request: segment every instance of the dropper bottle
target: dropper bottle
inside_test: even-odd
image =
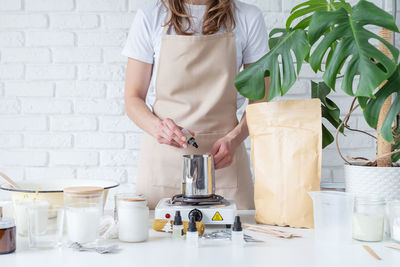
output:
[[[198,233],[196,225],[195,217],[191,215],[188,228],[186,235],[186,243],[191,246],[196,247],[198,246]]]
[[[244,237],[243,230],[241,225],[240,216],[235,216],[234,224],[233,227],[231,235],[232,245],[237,246],[243,246],[244,242]]]
[[[185,238],[184,237],[184,231],[181,215],[179,210],[175,212],[175,214],[173,228],[172,238],[177,240]]]
[[[189,131],[183,128],[182,131],[182,132],[186,137],[186,142],[190,145],[191,145],[196,148],[198,148],[198,144],[196,143],[195,138],[191,135]]]

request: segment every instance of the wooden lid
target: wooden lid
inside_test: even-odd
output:
[[[62,190],[66,193],[77,194],[93,194],[100,193],[105,190],[104,189],[103,187],[91,186],[76,186],[72,187],[67,187]]]
[[[138,202],[145,201],[147,200],[142,197],[138,196],[139,197],[128,197],[120,199],[123,201],[130,202]]]

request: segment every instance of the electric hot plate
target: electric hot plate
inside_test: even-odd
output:
[[[179,210],[184,221],[189,221],[190,216],[194,216],[196,220],[202,222],[207,225],[227,225],[228,227],[233,224],[236,213],[236,205],[233,201],[224,199],[222,196],[215,195],[211,198],[197,198],[193,199],[184,197],[181,195],[177,195],[172,198],[164,198],[160,200],[155,209],[155,219],[162,219],[173,220],[176,211]]]

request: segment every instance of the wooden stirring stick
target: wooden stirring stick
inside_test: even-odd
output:
[[[365,245],[363,245],[364,249],[372,256],[376,259],[378,260],[382,260],[369,246]]]
[[[16,184],[12,179],[5,174],[0,172],[0,177],[1,177],[9,184],[14,188],[17,189],[21,189],[21,187]]]
[[[248,224],[249,223],[243,223],[242,226],[245,227],[246,230],[263,233],[275,236],[275,237],[284,238],[292,238],[301,237],[301,236],[291,233],[286,232],[278,229],[265,228],[260,226]]]

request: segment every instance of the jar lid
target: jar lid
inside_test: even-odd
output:
[[[385,199],[383,197],[375,196],[374,195],[370,196],[362,195],[364,196],[357,196],[355,199],[355,201],[359,204],[370,204],[374,205],[385,204]]]
[[[0,216],[0,230],[1,230],[13,227],[15,226],[15,222],[14,219],[10,218],[1,218]]]
[[[116,194],[117,200],[121,202],[121,204],[125,205],[134,206],[146,206],[147,204],[147,202],[145,196],[141,195],[132,194],[128,193],[119,193],[121,194]]]
[[[67,187],[63,189],[64,193],[77,194],[95,194],[100,193],[104,191],[104,189],[103,187],[91,186],[76,186],[74,187]]]
[[[140,196],[136,196],[138,197],[129,197],[121,198],[121,201],[130,202],[139,202],[146,201],[146,199]]]

